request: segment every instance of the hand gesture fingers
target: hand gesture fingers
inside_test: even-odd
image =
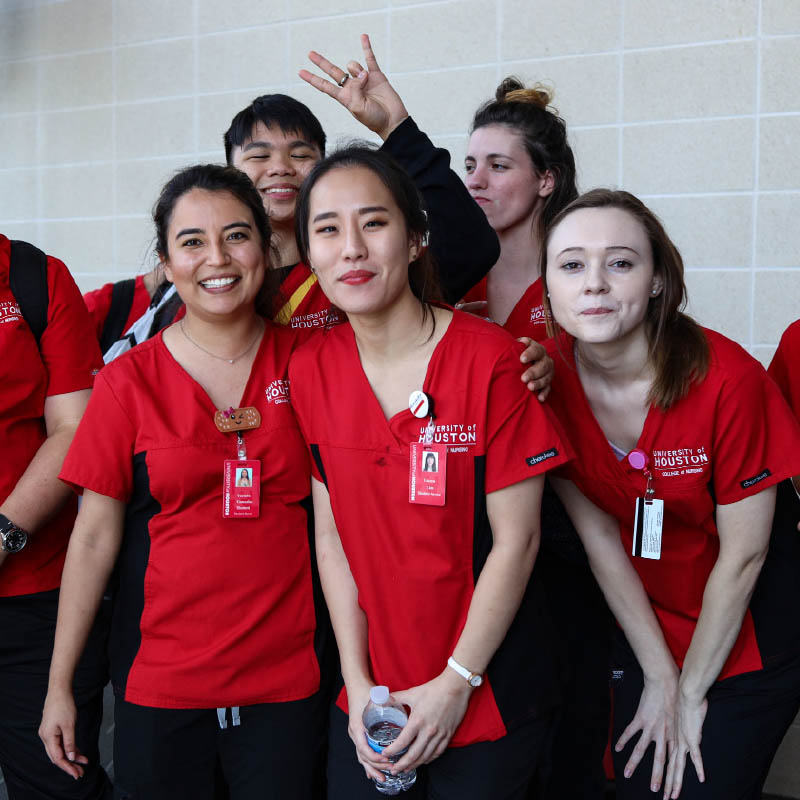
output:
[[[367,68],[369,72],[382,72],[372,49],[371,42],[368,34],[362,34],[360,38]]]
[[[354,60],[350,60],[347,64],[347,69],[352,77],[356,78],[366,71],[360,64],[360,63]]]
[[[336,65],[316,51],[310,51],[309,58],[315,65],[333,80],[333,84],[322,78],[315,78],[309,71],[301,70],[299,74],[301,78],[316,88],[340,102],[356,119],[385,140],[391,133],[408,115],[403,103],[379,67],[368,36],[363,34],[361,40],[366,69],[356,60],[348,61],[346,70]]]
[[[311,50],[308,55],[309,59],[320,69],[331,78],[337,85],[342,86],[342,81],[349,76],[347,72],[334,64],[325,57],[316,51]]]

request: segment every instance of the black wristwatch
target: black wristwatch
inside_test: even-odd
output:
[[[10,553],[16,553],[23,549],[27,542],[28,536],[27,532],[17,526],[5,516],[0,513],[0,549],[5,552]]]

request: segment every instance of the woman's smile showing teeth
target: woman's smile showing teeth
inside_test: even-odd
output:
[[[226,277],[211,278],[200,281],[200,285],[205,289],[210,290],[218,290],[227,288],[241,279],[237,276],[224,276]]]
[[[295,198],[298,192],[298,187],[292,184],[278,184],[261,189],[262,193],[273,199]]]

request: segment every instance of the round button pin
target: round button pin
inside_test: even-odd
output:
[[[646,454],[643,450],[637,448],[629,452],[627,459],[629,463],[634,469],[641,470],[645,469],[648,464],[648,458]]]
[[[409,401],[409,408],[412,414],[419,419],[428,416],[430,404],[428,396],[422,390],[415,390],[410,394]]]

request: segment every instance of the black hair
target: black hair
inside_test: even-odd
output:
[[[542,238],[545,229],[555,215],[578,195],[574,155],[567,139],[566,123],[550,105],[553,93],[539,84],[527,90],[516,77],[506,77],[496,89],[495,98],[479,108],[474,117],[471,132],[489,125],[504,125],[518,133],[537,173],[541,175],[549,170],[554,177],[555,185],[553,191],[546,197],[542,212],[538,217],[538,239]]]
[[[333,169],[362,167],[374,173],[389,191],[404,219],[408,235],[419,242],[420,252],[417,258],[409,264],[409,284],[414,295],[423,304],[424,316],[430,311],[430,303],[442,302],[442,294],[432,256],[428,247],[424,246],[428,232],[428,221],[422,198],[408,172],[387,153],[367,143],[355,142],[344,147],[317,163],[302,184],[296,205],[295,226],[298,249],[302,261],[309,264],[309,243],[310,197],[314,187],[320,179]]]
[[[256,300],[256,311],[266,316],[271,316],[275,291],[271,268],[271,226],[259,194],[247,175],[234,167],[211,164],[189,166],[177,172],[164,186],[154,207],[152,215],[156,231],[156,252],[162,261],[167,260],[169,254],[168,239],[168,229],[175,206],[182,196],[195,189],[232,195],[251,211],[262,245],[266,260],[267,276]]]
[[[276,126],[286,135],[295,132],[318,148],[321,155],[325,155],[326,136],[320,122],[306,105],[291,97],[283,94],[266,94],[255,98],[250,105],[236,114],[224,136],[224,144],[227,163],[231,166],[234,148],[243,146],[252,136],[253,129],[259,121],[269,128]]]

